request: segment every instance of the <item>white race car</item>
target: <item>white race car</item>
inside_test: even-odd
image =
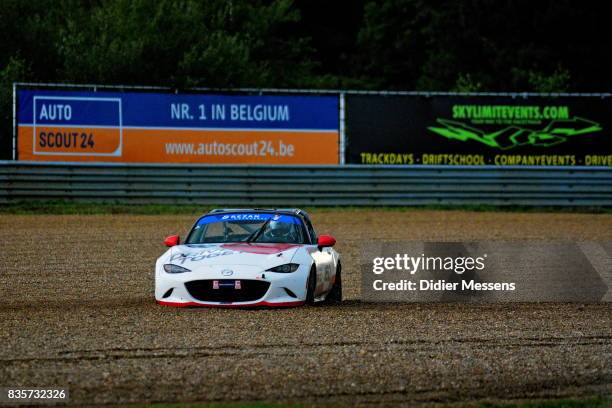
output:
[[[171,248],[156,261],[155,280],[155,297],[159,304],[178,307],[195,306],[231,307],[272,306],[295,306],[325,301],[340,302],[342,297],[341,266],[339,254],[332,248],[336,241],[332,236],[326,235],[317,236],[308,215],[300,209],[216,209],[198,219],[187,236],[184,244],[180,244],[180,237],[175,235],[165,238],[165,245]]]

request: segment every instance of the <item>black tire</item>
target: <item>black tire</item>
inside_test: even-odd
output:
[[[307,284],[307,290],[306,303],[309,305],[314,305],[315,303],[314,296],[316,285],[316,269],[314,265],[311,268],[308,279]]]
[[[336,271],[336,275],[333,287],[327,295],[326,298],[326,303],[338,304],[342,302],[342,288],[341,269],[341,265],[342,264],[338,263]]]

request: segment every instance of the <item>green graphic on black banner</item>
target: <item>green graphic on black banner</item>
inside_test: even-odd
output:
[[[612,98],[606,95],[576,96],[525,95],[519,94],[462,95],[379,95],[347,94],[345,98],[346,132],[346,163],[370,165],[435,165],[468,166],[492,165],[503,166],[612,166]]]
[[[598,123],[582,118],[576,117],[568,120],[552,120],[547,126],[540,130],[535,130],[517,126],[508,126],[498,131],[487,133],[479,129],[454,120],[440,119],[435,120],[444,127],[428,127],[429,130],[446,138],[464,141],[473,140],[494,148],[505,150],[525,145],[547,147],[566,142],[568,138],[601,131],[602,127]]]

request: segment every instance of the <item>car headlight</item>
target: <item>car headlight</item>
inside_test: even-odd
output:
[[[288,273],[293,272],[297,270],[300,264],[290,263],[289,264],[286,264],[280,265],[266,270],[270,272]]]
[[[192,271],[188,269],[177,265],[171,264],[164,264],[163,269],[168,273],[174,274],[179,273],[190,272]]]

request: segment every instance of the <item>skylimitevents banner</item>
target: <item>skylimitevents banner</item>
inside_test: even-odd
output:
[[[557,98],[485,96],[481,97],[346,95],[347,137],[348,145],[346,162],[364,164],[480,165],[590,166],[612,166],[612,99],[597,97],[561,97]]]
[[[334,96],[265,96],[84,92],[20,90],[18,94],[18,160],[162,163],[232,163],[283,164],[339,164],[339,117],[338,98]]]

